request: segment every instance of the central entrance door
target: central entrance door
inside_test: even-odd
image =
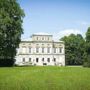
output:
[[[46,64],[48,63],[43,63],[44,66],[48,65]]]

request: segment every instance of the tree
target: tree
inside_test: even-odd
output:
[[[84,47],[85,43],[85,41],[82,36],[83,35],[78,34],[76,35],[72,34],[68,36],[64,36],[64,37],[60,39],[63,40],[65,43],[65,49],[66,61],[66,65],[82,65],[84,58],[85,48],[84,50],[85,45]]]
[[[89,27],[86,33],[86,39],[87,49],[86,50],[89,55],[90,53],[90,27]]]
[[[84,62],[84,66],[90,67],[90,27],[89,27],[86,33],[86,54],[87,56]]]
[[[14,60],[16,53],[16,49],[19,45],[21,39],[21,35],[23,32],[22,25],[24,14],[24,13],[20,6],[17,2],[16,0],[0,0],[0,66],[11,66],[13,65],[15,60]]]

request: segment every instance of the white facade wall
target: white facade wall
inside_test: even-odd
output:
[[[36,65],[40,66],[47,65],[54,65],[52,66],[56,65],[61,66],[65,66],[65,51],[64,42],[57,42],[53,41],[52,36],[53,35],[32,35],[32,41],[23,41],[20,43],[16,58],[16,60],[15,64],[20,65]],[[44,48],[44,52],[42,52],[42,48]],[[31,52],[30,53],[29,48],[31,48]],[[53,50],[56,49],[56,52]],[[60,53],[60,49],[61,47],[61,51]],[[36,49],[37,47],[38,49],[38,50]],[[49,48],[50,50],[47,49]]]

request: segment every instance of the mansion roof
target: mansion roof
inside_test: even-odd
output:
[[[53,43],[51,42],[58,43],[65,43],[63,41],[57,40],[53,40],[53,35],[51,35],[47,33],[34,33],[36,34],[32,34],[32,36],[30,38],[22,39],[21,42],[28,42],[26,43],[31,42],[50,42]],[[40,39],[37,39],[38,38]],[[49,39],[48,40],[48,38],[49,38]]]

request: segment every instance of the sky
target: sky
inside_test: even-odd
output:
[[[87,29],[90,25],[90,0],[18,0],[18,2],[23,10],[24,10],[25,14],[25,16],[23,20],[23,24],[24,34],[22,35],[22,39],[27,38],[29,38],[32,34],[37,33],[43,32],[51,34],[54,36],[54,39],[59,39],[64,36],[67,35],[72,34],[70,33],[78,34],[82,34],[84,38],[85,36],[85,32],[86,34]]]

